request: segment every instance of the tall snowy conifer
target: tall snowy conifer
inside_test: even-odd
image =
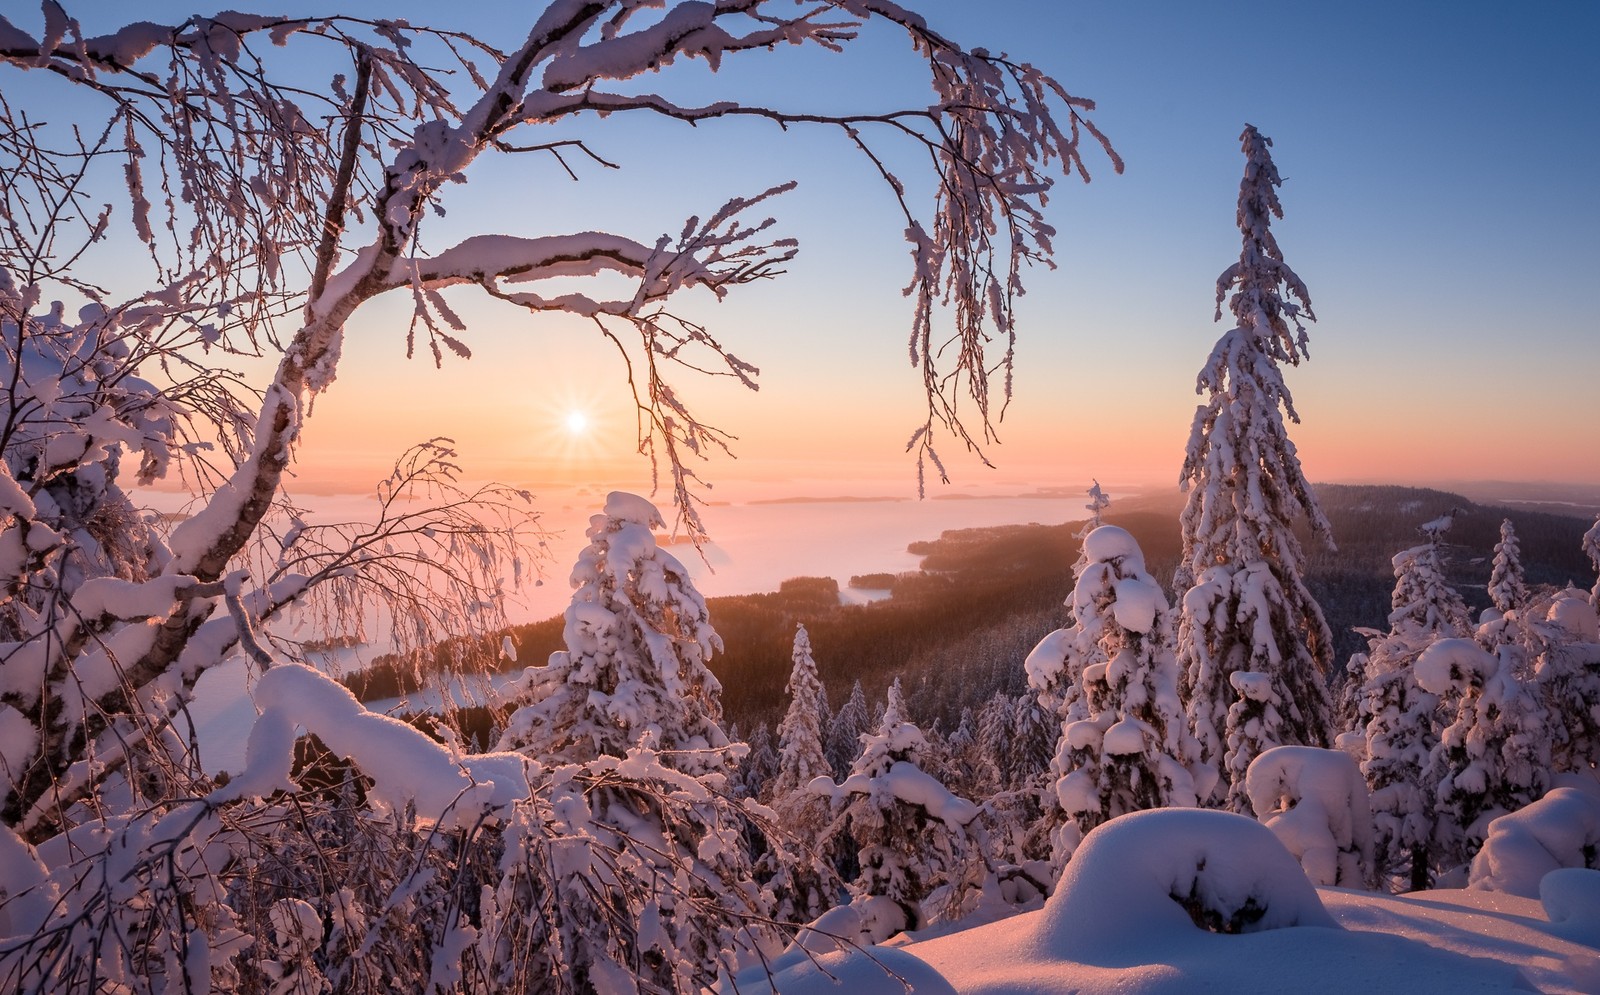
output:
[[[723,644],[709,622],[706,606],[680,561],[658,546],[651,529],[665,525],[654,505],[635,495],[612,491],[601,514],[590,518],[589,545],[580,555],[571,579],[575,594],[565,614],[564,638],[567,648],[552,654],[547,667],[527,669],[518,693],[528,702],[511,715],[497,749],[524,751],[538,757],[581,763],[604,755],[623,757],[646,736],[668,765],[693,776],[728,771],[727,738],[721,727],[720,684],[705,664]]]
[[[1496,608],[1503,614],[1520,609],[1529,595],[1520,556],[1520,546],[1511,520],[1507,518],[1502,521],[1499,541],[1495,547],[1488,592]]]
[[[1095,662],[1084,667],[1081,678],[1086,693],[1082,702],[1089,716],[1064,726],[1054,769],[1062,772],[1055,791],[1060,807],[1073,821],[1063,825],[1054,842],[1056,864],[1063,864],[1084,834],[1103,822],[1132,811],[1171,806],[1193,806],[1215,776],[1198,765],[1198,745],[1189,732],[1178,693],[1178,666],[1172,650],[1171,612],[1161,587],[1145,570],[1142,552],[1129,532],[1114,526],[1103,526],[1085,538],[1084,551],[1089,564],[1080,574],[1073,596],[1076,638],[1062,641],[1075,652],[1092,645]]]
[[[1173,584],[1182,597],[1177,641],[1189,714],[1206,762],[1226,768],[1225,718],[1234,697],[1229,675],[1240,670],[1266,674],[1281,701],[1284,743],[1326,746],[1330,740],[1331,706],[1325,678],[1331,662],[1332,638],[1322,612],[1303,581],[1300,545],[1291,527],[1302,516],[1318,539],[1332,549],[1331,532],[1286,432],[1284,418],[1300,421],[1279,364],[1296,365],[1310,354],[1304,320],[1314,320],[1307,288],[1285,262],[1269,224],[1283,215],[1276,188],[1282,183],[1269,152],[1270,140],[1248,125],[1241,136],[1246,162],[1236,217],[1244,240],[1240,257],[1217,280],[1217,319],[1225,297],[1236,323],[1218,342],[1198,377],[1197,390],[1209,398],[1196,410],[1179,484],[1191,493],[1181,517],[1183,553]]]
[[[778,826],[785,838],[774,842],[773,859],[766,862],[772,876],[769,885],[776,897],[775,917],[784,922],[810,922],[832,905],[839,881],[831,866],[830,804],[826,796],[809,790],[810,783],[818,777],[832,778],[833,771],[823,751],[822,730],[825,720],[825,691],[818,676],[806,627],[797,625],[792,651],[793,666],[787,688],[791,703],[779,727],[777,771],[770,785],[770,805],[778,817]]]
[[[818,776],[832,773],[824,752],[822,728],[827,718],[819,712],[824,692],[813,657],[808,633],[803,625],[797,625],[792,648],[792,671],[786,690],[790,697],[789,707],[778,728],[779,769],[772,787],[773,804],[781,813],[786,799],[804,790],[809,783]]]

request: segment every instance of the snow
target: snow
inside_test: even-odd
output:
[[[1158,611],[1164,611],[1167,607],[1165,595],[1161,588],[1146,575],[1142,574],[1131,577],[1119,578],[1114,584],[1116,599],[1112,607],[1115,619],[1119,625],[1130,632],[1149,633],[1154,623]]]
[[[1299,861],[1309,879],[1317,885],[1365,886],[1370,875],[1374,847],[1371,812],[1366,783],[1354,759],[1341,751],[1291,745],[1274,747],[1261,753],[1250,765],[1245,782],[1253,811]]]
[[[1569,787],[1557,787],[1533,804],[1494,821],[1482,848],[1471,863],[1470,887],[1529,897],[1538,896],[1542,879],[1552,871],[1566,867],[1582,867],[1600,845],[1600,797]]]
[[[1430,693],[1444,695],[1459,683],[1472,683],[1480,686],[1498,670],[1499,661],[1479,647],[1474,640],[1463,638],[1445,638],[1434,641],[1420,655],[1414,663],[1414,672],[1418,685]]]
[[[1121,559],[1127,560],[1130,571],[1135,568],[1142,571],[1144,567],[1142,551],[1133,536],[1122,528],[1106,525],[1091,531],[1084,539],[1083,552],[1089,563],[1103,563]]]
[[[275,666],[260,677],[253,696],[262,714],[249,734],[246,769],[213,796],[213,802],[288,789],[296,726],[316,734],[336,755],[349,758],[374,781],[368,796],[379,804],[398,811],[413,802],[420,820],[470,823],[482,813],[526,796],[528,789],[527,760],[519,755],[495,753],[475,755],[459,761],[443,746],[409,724],[365,709],[345,687],[307,667],[293,663]]]
[[[737,990],[795,995],[902,995],[905,991],[978,995],[1132,995],[1218,993],[1436,993],[1440,995],[1518,991],[1572,993],[1600,991],[1600,953],[1567,935],[1577,918],[1553,921],[1538,900],[1484,892],[1434,891],[1399,897],[1331,888],[1313,889],[1269,832],[1249,819],[1220,812],[1167,810],[1124,816],[1092,831],[1075,855],[1060,888],[1041,910],[940,935],[912,934],[894,945],[851,950],[824,936],[810,936],[803,951],[792,949],[772,963],[775,985],[757,968],[737,977]],[[1201,930],[1171,895],[1193,889],[1223,907],[1249,894],[1267,902],[1273,927],[1231,936]],[[815,926],[836,936],[857,937],[853,909],[835,909]],[[1576,880],[1555,907],[1581,917],[1592,894]]]
[[[1103,742],[1104,753],[1113,756],[1127,756],[1139,754],[1144,751],[1147,735],[1151,732],[1145,724],[1135,719],[1126,718],[1117,722],[1105,731]]]

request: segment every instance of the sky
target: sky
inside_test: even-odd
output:
[[[1273,139],[1286,217],[1274,227],[1288,262],[1308,284],[1317,315],[1309,362],[1286,374],[1304,422],[1290,431],[1313,481],[1423,483],[1493,479],[1600,483],[1600,333],[1587,297],[1600,282],[1600,202],[1590,177],[1600,148],[1600,5],[1572,0],[1527,4],[1354,2],[1276,5],[1165,0],[940,0],[910,4],[946,35],[1035,63],[1099,106],[1094,116],[1128,166],[1122,176],[1090,152],[1091,184],[1062,180],[1050,201],[1059,269],[1031,271],[1020,306],[1017,386],[986,468],[949,439],[941,447],[957,491],[1077,485],[1093,476],[1117,486],[1175,484],[1195,405],[1194,377],[1226,324],[1212,323],[1214,279],[1239,253],[1233,212],[1243,163],[1237,136],[1248,122]],[[920,379],[907,360],[909,258],[893,199],[871,165],[833,133],[742,122],[701,125],[615,119],[585,122],[580,133],[621,170],[579,166],[576,183],[548,158],[484,163],[444,199],[449,213],[423,233],[439,241],[476,230],[531,234],[602,228],[649,241],[726,200],[796,178],[800,188],[769,205],[781,233],[799,237],[802,252],[781,280],[741,289],[723,304],[689,303],[731,351],[762,370],[759,394],[721,382],[684,381],[686,394],[712,422],[734,434],[737,460],[715,459],[700,470],[723,494],[916,492],[906,440],[921,420]],[[470,473],[533,486],[571,482],[649,489],[649,465],[633,451],[632,408],[615,350],[578,321],[527,316],[475,300],[453,298],[470,323],[471,361],[404,359],[408,301],[370,303],[350,323],[339,381],[318,399],[298,457],[302,490],[366,488],[408,444],[438,435],[454,438]],[[788,109],[915,106],[931,93],[900,35],[879,29],[843,55],[786,51],[733,58],[714,76],[699,62],[671,67],[649,86],[690,100],[756,92]],[[507,48],[533,16],[526,4],[438,5],[396,1],[383,13],[474,31]],[[916,193],[928,188],[913,159],[878,138]],[[109,28],[122,5],[101,3],[68,7]],[[192,4],[141,4],[140,17],[181,16]]]

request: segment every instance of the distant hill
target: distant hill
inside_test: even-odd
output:
[[[1070,593],[1081,522],[953,530],[907,547],[922,558],[921,569],[893,577],[890,600],[841,606],[837,579],[793,578],[775,592],[708,599],[712,620],[726,647],[711,665],[723,684],[726,716],[747,734],[759,723],[776,724],[784,709],[794,626],[804,622],[833,707],[840,705],[857,678],[873,699],[880,701],[890,680],[901,675],[919,722],[953,724],[964,706],[976,706],[1001,689],[1015,694],[1026,686],[1021,663],[1037,640],[1066,622],[1062,603]],[[1339,666],[1365,645],[1352,630],[1358,626],[1385,628],[1393,582],[1393,555],[1420,542],[1416,526],[1456,507],[1464,510],[1448,537],[1448,574],[1476,613],[1489,603],[1484,590],[1502,518],[1514,520],[1530,584],[1590,586],[1595,576],[1579,545],[1588,521],[1565,515],[1475,504],[1462,494],[1430,489],[1384,486],[1325,485],[1316,489],[1338,545],[1337,552],[1317,548],[1304,533],[1310,587],[1329,618]],[[1184,497],[1175,492],[1115,502],[1105,520],[1127,529],[1139,540],[1153,576],[1170,579],[1180,552],[1178,517]],[[560,617],[513,630],[521,666],[539,662],[562,646]],[[369,700],[415,691],[417,675],[398,675],[379,666],[355,690]]]

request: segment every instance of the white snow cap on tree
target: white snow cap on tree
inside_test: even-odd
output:
[[[677,769],[696,775],[726,768],[728,739],[721,727],[720,684],[705,664],[723,644],[710,623],[704,599],[694,587],[683,564],[658,545],[651,528],[665,527],[661,514],[646,498],[614,491],[607,497],[604,513],[591,517],[587,545],[572,571],[573,599],[565,614],[564,638],[567,648],[552,654],[546,667],[526,669],[517,693],[528,702],[510,716],[498,749],[520,749],[536,755],[581,762],[602,755],[623,756],[644,737]]]
[[[1314,319],[1306,286],[1286,263],[1270,227],[1273,217],[1283,217],[1276,189],[1282,183],[1270,154],[1270,140],[1248,125],[1240,138],[1247,162],[1238,197],[1237,223],[1244,241],[1239,259],[1217,278],[1217,318],[1225,298],[1237,324],[1220,338],[1197,379],[1197,391],[1208,398],[1196,411],[1179,483],[1190,494],[1181,518],[1183,554],[1173,582],[1182,597],[1177,640],[1188,710],[1205,761],[1222,766],[1226,749],[1223,727],[1234,694],[1228,676],[1239,669],[1268,674],[1282,702],[1284,741],[1321,747],[1329,744],[1332,710],[1325,679],[1331,665],[1332,639],[1322,612],[1303,581],[1302,550],[1292,528],[1303,517],[1318,540],[1332,549],[1331,531],[1286,432],[1285,421],[1299,421],[1279,364],[1295,365],[1308,356],[1305,320]]]

